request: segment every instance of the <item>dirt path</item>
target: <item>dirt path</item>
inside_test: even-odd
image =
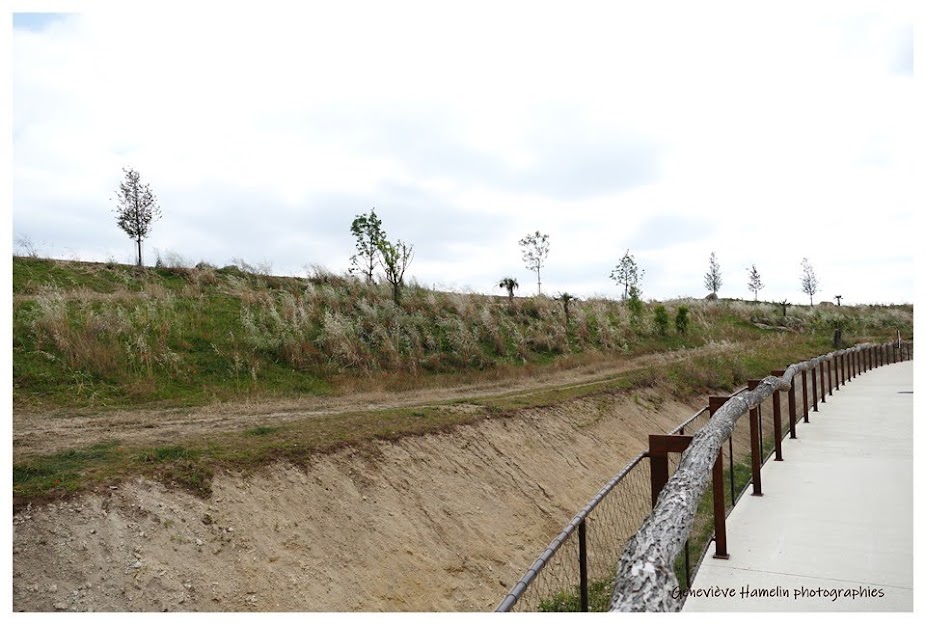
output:
[[[397,393],[365,392],[330,398],[308,397],[296,400],[225,403],[190,409],[116,410],[90,415],[63,416],[40,413],[13,412],[13,447],[15,460],[32,455],[52,453],[94,444],[103,440],[119,440],[122,444],[145,445],[196,437],[216,431],[232,431],[339,413],[428,405],[496,396],[514,396],[552,388],[569,388],[603,381],[630,370],[733,349],[735,345],[727,343],[713,343],[702,347],[644,356],[606,365],[588,365],[569,370],[551,371],[529,378],[448,388],[429,388]]]

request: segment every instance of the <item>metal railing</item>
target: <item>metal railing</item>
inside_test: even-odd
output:
[[[726,397],[711,397],[705,406],[667,434],[650,436],[650,448],[636,456],[587,503],[552,541],[498,605],[496,611],[602,611],[609,610],[615,581],[614,568],[628,543],[651,512],[665,483],[678,467],[680,452],[729,398],[757,388],[761,381],[752,380]],[[790,389],[786,391],[787,413],[783,412],[780,391],[776,391],[750,411],[749,427],[734,426],[724,444],[727,457],[719,456],[711,487],[704,493],[684,547],[674,563],[675,575],[689,589],[700,563],[714,543],[717,558],[726,554],[725,518],[751,485],[755,494],[761,494],[761,466],[772,458],[782,460],[781,441],[786,437],[796,438],[799,422],[806,422],[833,391],[860,373],[880,365],[912,358],[912,342],[898,342],[843,353],[835,352],[807,362],[820,362],[794,375]],[[714,489],[724,495],[714,500]]]
[[[671,565],[683,555],[681,543],[697,532],[697,518],[702,509],[692,499],[710,496],[713,506],[713,558],[728,558],[725,521],[728,511],[724,496],[716,494],[724,489],[724,448],[729,440],[731,504],[735,502],[733,483],[735,477],[732,446],[738,419],[749,412],[749,453],[748,482],[743,481],[743,489],[751,482],[754,495],[762,496],[761,467],[773,454],[775,461],[783,461],[781,441],[786,436],[798,438],[798,403],[802,406],[802,419],[809,422],[811,407],[818,411],[816,376],[819,368],[821,401],[849,382],[870,364],[882,365],[912,358],[912,343],[897,340],[894,344],[857,346],[791,365],[762,380],[750,380],[748,393],[732,402],[730,397],[711,397],[709,410],[715,417],[693,437],[665,435],[650,437],[650,457],[653,462],[653,510],[626,546],[618,565],[611,610],[630,611],[673,611],[681,609],[684,602],[678,578]],[[769,456],[764,456],[761,408],[770,398],[772,405],[772,447]],[[670,481],[665,456],[671,452],[685,452]],[[787,425],[782,408],[782,393],[787,393]]]

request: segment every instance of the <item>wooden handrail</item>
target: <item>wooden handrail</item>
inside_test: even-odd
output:
[[[876,346],[871,344],[864,344],[836,351],[789,366],[781,377],[769,376],[763,379],[756,388],[728,399],[708,423],[694,437],[682,456],[677,470],[664,487],[653,510],[627,544],[618,565],[610,611],[679,611],[683,605],[674,571],[674,563],[690,533],[699,502],[709,484],[712,468],[723,444],[732,434],[736,420],[777,391],[789,390],[794,376],[800,372],[815,368],[823,362]]]

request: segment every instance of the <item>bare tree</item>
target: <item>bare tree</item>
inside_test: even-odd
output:
[[[16,236],[15,243],[16,246],[22,253],[18,255],[24,255],[30,258],[38,258],[38,252],[34,243],[31,238],[26,234],[21,234]]]
[[[765,285],[763,284],[759,273],[754,263],[748,271],[748,279],[749,277],[748,287],[754,294],[755,302],[758,298],[757,296],[759,290],[763,289]]]
[[[350,274],[361,273],[368,283],[373,283],[374,272],[379,261],[380,249],[380,243],[385,240],[386,235],[382,228],[382,221],[375,215],[375,206],[368,215],[364,214],[357,215],[351,225],[351,232],[356,239],[355,246],[357,253],[351,256],[351,263]]]
[[[404,274],[413,259],[413,247],[400,240],[394,244],[382,238],[378,243],[378,247],[387,282],[392,286],[394,303],[399,304],[401,293],[401,288],[404,284]]]
[[[819,291],[819,283],[812,266],[806,257],[801,262],[803,272],[801,280],[802,287],[802,291],[810,296],[810,305],[813,306],[813,295]]]
[[[639,287],[646,270],[639,268],[633,256],[629,254],[629,248],[618,264],[612,271],[610,276],[616,283],[624,286],[624,291],[622,297],[623,301],[627,299],[630,287]]]
[[[549,235],[537,231],[533,234],[529,234],[519,241],[519,245],[523,248],[522,253],[522,258],[527,268],[537,273],[538,295],[541,294],[541,286],[540,271],[549,252]]]
[[[149,236],[153,222],[162,216],[155,196],[151,190],[149,185],[141,183],[139,173],[131,168],[124,168],[125,179],[121,182],[117,191],[115,212],[117,219],[117,225],[135,241],[137,246],[137,264],[140,268],[143,264],[142,249],[142,241]]]
[[[714,252],[712,252],[710,258],[709,270],[704,277],[704,282],[705,286],[715,297],[722,284],[721,271]]]

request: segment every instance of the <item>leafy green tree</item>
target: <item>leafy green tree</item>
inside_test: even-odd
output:
[[[399,304],[401,295],[401,289],[404,284],[404,275],[413,258],[413,247],[400,240],[393,244],[383,238],[378,244],[380,255],[380,260],[384,269],[387,282],[392,286],[393,297],[394,303]]]
[[[689,316],[688,318],[689,309],[687,306],[681,305],[676,309],[675,324],[677,333],[681,335],[686,334],[689,323]]]
[[[748,287],[754,294],[755,301],[758,301],[758,291],[764,288],[765,285],[762,282],[761,277],[754,263],[748,271]]]
[[[622,296],[622,300],[626,300],[629,294],[630,287],[639,287],[646,270],[639,268],[633,256],[629,254],[629,248],[618,264],[611,272],[610,277],[618,284],[624,286],[624,291]]]
[[[142,241],[149,236],[152,224],[162,216],[156,197],[148,185],[141,182],[139,173],[132,168],[124,168],[125,179],[120,183],[115,200],[117,206],[114,210],[117,220],[117,224],[130,238],[136,242],[137,250],[137,267],[143,266]]]
[[[519,244],[522,248],[522,258],[527,269],[536,272],[537,276],[538,292],[539,296],[541,293],[541,286],[540,271],[543,266],[549,251],[549,235],[537,231],[533,234],[529,234],[520,240]]]
[[[654,317],[654,321],[658,334],[662,336],[666,336],[669,323],[669,319],[667,311],[664,305],[660,304],[653,307],[653,311]]]
[[[499,282],[498,287],[501,288],[506,289],[509,298],[509,302],[513,305],[514,290],[520,287],[516,278],[510,277],[503,277]]]
[[[627,302],[627,306],[631,315],[631,319],[633,323],[639,323],[642,317],[644,305],[640,297],[640,290],[635,286],[631,286],[629,290],[629,296]]]
[[[356,239],[355,246],[357,253],[351,256],[351,262],[350,273],[354,275],[358,274],[363,275],[368,283],[374,283],[374,272],[380,261],[380,244],[386,240],[386,234],[382,228],[382,223],[375,213],[375,206],[368,215],[364,214],[357,215],[351,225],[351,232]]]
[[[715,297],[722,284],[722,279],[719,264],[713,251],[710,257],[709,271],[704,275],[704,285]]]

